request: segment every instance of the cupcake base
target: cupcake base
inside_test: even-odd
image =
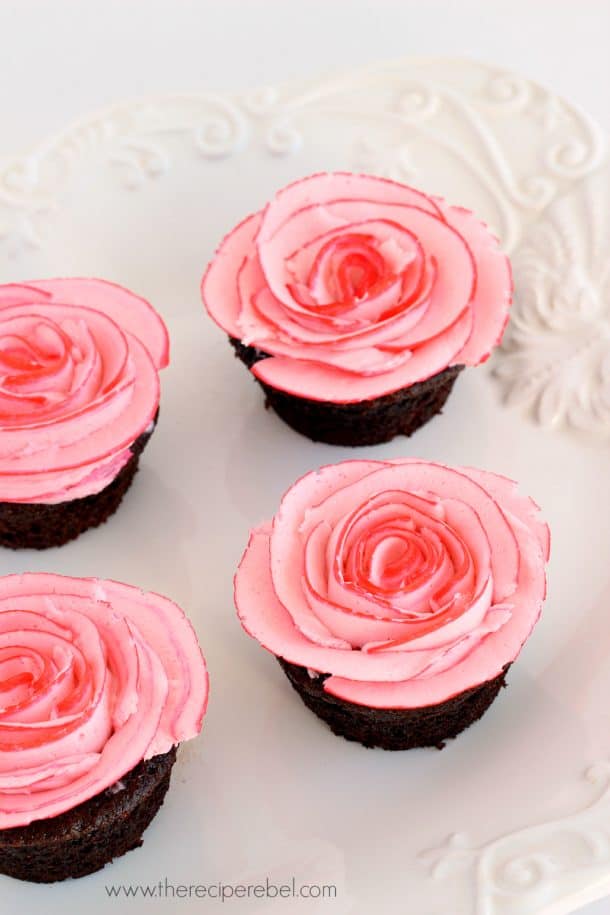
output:
[[[311,678],[306,668],[288,662],[278,657],[277,659],[292,685],[306,706],[329,725],[334,734],[360,743],[369,748],[378,747],[388,750],[402,750],[420,747],[435,747],[442,749],[446,740],[453,738],[480,718],[491,704],[503,686],[510,665],[506,665],[496,678],[457,695],[443,703],[412,709],[380,709],[351,703],[326,693],[323,688],[325,674]]]
[[[140,763],[111,788],[72,809],[52,819],[35,821],[27,826],[0,830],[0,873],[19,879],[41,883],[48,883],[86,875],[102,868],[113,859],[142,844],[142,834],[161,806],[169,786],[171,770],[176,758],[176,747],[167,753]]]
[[[116,511],[130,486],[138,469],[139,458],[154,430],[154,425],[151,430],[140,435],[131,447],[132,456],[112,482],[97,494],[53,504],[35,503],[0,502],[0,546],[16,549],[28,548],[40,550],[61,545],[74,539],[86,530],[101,525]]]
[[[374,399],[345,404],[301,398],[276,389],[259,381],[265,393],[267,404],[292,428],[314,441],[347,446],[360,446],[377,444],[389,441],[398,435],[409,436],[441,411],[463,366],[452,366],[432,377],[403,389]],[[237,356],[248,368],[270,355],[254,347],[245,345],[235,338],[229,338]]]

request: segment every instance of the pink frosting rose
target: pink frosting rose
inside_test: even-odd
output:
[[[539,616],[546,589],[544,566],[549,554],[549,532],[532,500],[518,495],[514,482],[488,472],[408,459],[392,461],[347,461],[307,474],[287,492],[274,519],[254,530],[235,578],[235,597],[239,616],[246,631],[277,656],[320,674],[329,674],[323,685],[326,692],[352,702],[373,707],[406,708],[435,704],[496,677],[516,657]]]
[[[194,631],[181,609],[168,599],[114,582],[41,573],[0,577],[0,830],[59,815],[111,786],[143,760],[169,751],[172,746],[199,734],[207,703],[208,677]]]
[[[159,405],[159,370],[168,364],[168,335],[163,321],[148,302],[119,286],[98,279],[57,279],[0,286],[0,502],[54,503],[97,493],[111,482],[131,456],[130,446],[152,422]]]
[[[512,293],[510,262],[500,249],[496,238],[467,210],[450,206],[442,200],[384,178],[344,173],[311,175],[280,190],[268,205],[239,224],[221,244],[202,281],[202,298],[211,316],[228,334],[271,355],[253,365],[252,372],[260,381],[300,397],[344,403],[376,398],[424,380],[454,365],[475,365],[485,360],[501,338],[507,319]]]

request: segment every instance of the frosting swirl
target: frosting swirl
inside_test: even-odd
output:
[[[166,598],[111,581],[71,578],[43,573],[0,577],[0,829],[23,825],[63,813],[111,786],[141,761],[168,752],[172,746],[199,734],[206,706],[209,680],[193,628],[180,608]]]
[[[168,335],[162,320],[149,303],[121,287],[98,279],[55,279],[44,281],[0,286],[0,502],[56,503],[97,493],[110,483],[131,457],[130,446],[155,418],[160,396],[158,371],[168,364]]]
[[[245,219],[223,241],[202,279],[202,297],[209,314],[227,333],[271,356],[256,362],[251,371],[261,382],[303,398],[345,403],[375,398],[422,381],[453,365],[475,365],[485,360],[502,337],[512,296],[511,266],[494,236],[468,211],[388,179],[345,173],[316,174],[287,186],[262,210]]]
[[[273,521],[254,529],[235,578],[236,605],[243,627],[268,650],[290,662],[327,676],[324,690],[349,701],[374,707],[407,708],[439,703],[467,689],[494,678],[516,657],[539,615],[546,590],[544,567],[549,551],[549,530],[539,519],[536,503],[516,493],[516,484],[506,478],[471,468],[454,468],[413,459],[390,461],[347,461],[307,474],[287,492]]]

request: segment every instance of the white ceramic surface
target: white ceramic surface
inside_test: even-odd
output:
[[[563,211],[585,213],[592,175],[604,167],[608,147],[600,130],[582,113],[522,78],[468,62],[414,59],[314,83],[233,94],[194,93],[130,102],[93,116],[0,167],[0,280],[62,275],[104,275],[148,296],[168,319],[174,356],[164,379],[161,419],[132,492],[112,522],[57,551],[0,555],[0,571],[43,570],[117,578],[165,593],[188,609],[209,659],[212,691],[204,735],[182,749],[170,796],[140,849],[87,879],[47,889],[1,879],[1,912],[106,910],[109,884],[253,882],[263,878],[337,884],[337,902],[293,903],[294,911],[434,915],[565,915],[610,885],[610,636],[607,623],[610,588],[607,553],[610,532],[607,413],[575,423],[561,393],[522,397],[541,424],[502,404],[499,384],[488,367],[469,371],[459,380],[447,411],[410,439],[354,452],[310,443],[263,410],[261,394],[200,308],[199,277],[221,234],[289,179],[322,168],[352,168],[394,175],[478,210],[516,254],[517,289],[528,289],[531,264],[541,299],[559,309],[551,331],[570,349],[574,333],[568,300],[556,304],[541,227],[560,224]],[[233,612],[231,578],[251,526],[272,513],[282,492],[304,471],[347,455],[412,456],[479,465],[514,477],[541,503],[554,535],[547,611],[489,714],[443,750],[391,754],[365,750],[336,738],[300,704],[274,660],[242,633]],[[574,296],[596,344],[608,337],[608,276],[592,268],[589,220],[571,219],[574,288],[594,289],[587,300]],[[505,353],[497,355],[494,367],[506,389],[514,388],[516,347],[522,374],[536,368],[541,347],[512,333]],[[607,348],[596,369],[578,371],[596,403],[607,406]],[[275,912],[273,902],[231,902],[232,911]],[[566,421],[576,428],[568,435],[546,428]],[[132,912],[147,912],[150,900],[130,900]],[[202,909],[195,899],[179,903],[184,912]]]

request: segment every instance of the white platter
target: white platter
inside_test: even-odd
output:
[[[288,901],[286,911],[398,915],[562,915],[610,890],[610,620],[608,435],[610,431],[610,292],[608,278],[607,140],[589,118],[526,79],[464,61],[411,59],[308,84],[226,94],[197,93],[124,103],[80,122],[23,156],[0,164],[0,281],[63,275],[95,275],[118,281],[147,296],[165,316],[172,336],[172,364],[164,376],[161,419],[136,482],[120,511],[107,525],[56,551],[0,555],[0,572],[40,570],[115,578],[169,595],[190,613],[209,661],[212,696],[203,736],[182,749],[168,800],[146,835],[144,847],[87,879],[41,888],[0,877],[1,914],[118,911],[104,888],[112,884],[202,884],[270,881],[336,884],[336,901]],[[441,751],[368,751],[339,739],[303,707],[274,660],[241,632],[232,605],[232,576],[251,526],[272,514],[282,493],[296,477],[316,466],[356,454],[380,456],[414,455],[459,464],[476,464],[516,478],[542,506],[554,534],[547,611],[488,715]],[[264,411],[261,394],[200,308],[199,275],[223,233],[290,179],[319,169],[346,168],[388,174],[473,208],[496,229],[515,256],[518,317],[493,365],[463,374],[446,411],[411,439],[354,451],[313,444]],[[231,901],[231,912],[279,911],[274,901]],[[201,899],[157,903],[167,911],[199,911]],[[147,912],[152,902],[139,896],[123,904],[135,913]]]

